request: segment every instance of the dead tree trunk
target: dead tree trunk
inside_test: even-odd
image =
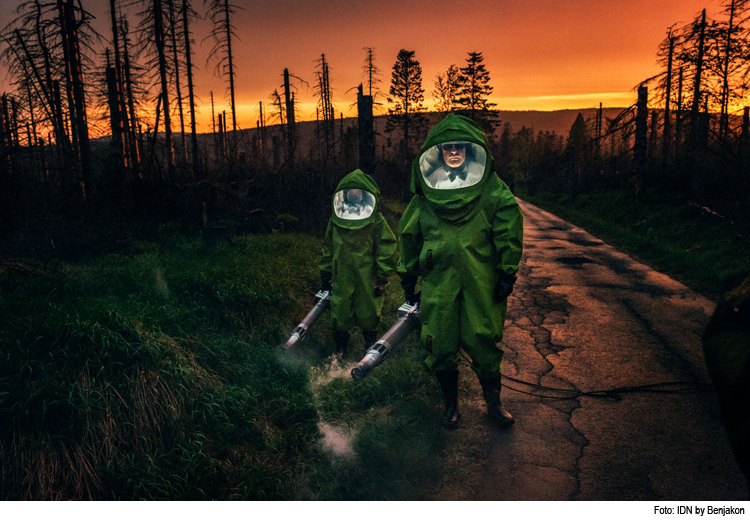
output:
[[[743,117],[739,139],[739,162],[741,174],[748,174],[748,165],[750,162],[750,107],[745,106],[744,108]]]
[[[722,89],[720,120],[720,137],[723,144],[726,144],[728,129],[728,116],[729,94],[729,66],[731,54],[732,38],[732,33],[734,28],[735,0],[732,0],[730,6],[730,14],[727,33],[726,46],[722,75],[723,84]]]
[[[124,171],[127,167],[127,159],[124,146],[122,125],[123,119],[119,89],[116,69],[111,65],[109,48],[106,48],[106,68],[105,72],[108,92],[108,103],[110,115],[110,123],[112,134],[112,144],[118,153],[120,168]]]
[[[148,130],[147,133],[147,140],[150,146],[149,159],[149,163],[148,167],[150,173],[156,161],[156,158],[155,154],[158,137],[162,103],[163,99],[161,93],[157,100],[157,104],[155,116],[155,122],[153,134],[153,138],[148,138]],[[161,167],[158,167],[159,176],[161,176]]]
[[[600,158],[601,142],[603,122],[603,106],[601,101],[596,115],[595,139],[594,152],[594,159],[598,162]]]
[[[126,116],[122,78],[122,69],[115,0],[110,0],[110,14],[112,30],[112,40],[114,59],[114,70],[110,73],[109,58],[107,58],[107,79],[113,139],[122,159],[121,163],[123,168],[127,169],[130,165],[129,160],[132,149],[131,138],[128,132],[128,122]],[[109,76],[113,77],[112,81]]]
[[[318,78],[318,82],[316,88],[317,94],[319,97],[319,102],[321,125],[325,142],[326,152],[328,152],[333,142],[333,138],[335,130],[335,116],[332,103],[332,99],[330,86],[329,67],[324,54],[322,54],[321,58],[318,62],[319,70],[316,74]]]
[[[683,109],[683,90],[684,68],[680,66],[678,80],[678,96],[676,117],[675,136],[675,153],[679,156],[682,151],[682,140],[684,116]]]
[[[139,179],[142,178],[141,161],[141,141],[135,109],[135,101],[133,91],[132,75],[130,64],[129,43],[126,20],[122,20],[124,72],[125,85],[129,118],[129,125],[128,129],[131,138],[129,142],[131,146],[131,166],[135,171]]]
[[[26,87],[27,93],[27,97],[29,108],[29,112],[30,122],[31,126],[32,138],[36,138],[37,134],[36,119],[34,109],[34,102],[31,91],[31,84],[33,81],[27,77]]]
[[[668,56],[667,72],[665,82],[665,99],[664,122],[663,131],[662,154],[662,166],[664,167],[668,161],[670,153],[671,135],[671,103],[672,81],[672,70],[674,47],[676,38],[670,35],[670,40]]]
[[[184,120],[180,76],[180,67],[177,44],[177,18],[175,17],[174,0],[167,0],[168,4],[170,24],[170,35],[172,43],[174,70],[174,75],[178,113],[180,120],[181,141],[183,149],[183,158],[186,164],[188,160]]]
[[[16,148],[20,147],[19,129],[20,130],[18,119],[18,106],[15,99],[11,96],[9,97],[10,107],[9,112],[10,110],[11,126],[12,124],[11,130],[12,134],[13,144]]]
[[[184,36],[185,56],[189,104],[191,119],[191,127],[192,163],[194,176],[197,180],[199,173],[199,155],[198,148],[195,109],[194,88],[192,72],[192,62],[191,47],[189,25],[189,12],[190,8],[188,0],[182,0],[183,32]]]
[[[10,153],[9,126],[6,114],[6,97],[4,94],[0,99],[0,185],[3,190],[3,194],[11,195],[12,179],[12,169]]]
[[[699,41],[695,75],[691,113],[690,149],[689,150],[690,156],[688,168],[690,176],[690,180],[691,191],[694,199],[699,198],[702,190],[702,184],[701,179],[703,176],[698,169],[698,166],[703,164],[696,158],[700,155],[701,149],[701,129],[702,123],[699,123],[700,117],[700,103],[702,98],[701,85],[701,80],[703,67],[705,44],[706,12],[704,8],[701,19]]]
[[[161,89],[161,96],[164,119],[165,135],[168,170],[168,175],[170,183],[173,181],[175,164],[169,101],[167,70],[167,65],[165,49],[164,12],[162,6],[162,0],[154,0],[153,5],[154,31],[154,41],[157,52],[159,73]]]
[[[295,116],[290,87],[289,76],[288,69],[284,68],[284,75],[285,100],[287,123],[287,142],[290,171],[294,172],[295,135]]]
[[[78,145],[78,152],[81,174],[82,197],[85,203],[87,191],[90,187],[90,176],[91,172],[90,157],[90,149],[86,111],[85,94],[82,67],[77,30],[78,25],[75,17],[73,0],[67,0],[67,4],[63,4],[63,0],[58,0],[58,7],[61,12],[61,22],[65,24],[62,33],[64,37],[63,47],[67,55],[67,71],[72,85],[73,101],[73,108],[70,112],[74,114],[74,119],[71,119],[71,125],[75,124],[74,132]]]
[[[234,84],[234,71],[233,66],[232,43],[231,38],[232,34],[230,18],[230,8],[228,0],[224,0],[225,27],[226,37],[227,55],[230,90],[231,106],[233,126],[233,131],[237,130],[236,117],[235,93]]]
[[[64,76],[70,127],[70,133],[77,171],[80,171],[80,158],[75,114],[76,110],[73,93],[73,76],[71,60],[71,53],[68,39],[69,39],[67,27],[68,24],[67,7],[63,0],[57,0],[59,15],[59,23],[61,32],[61,36],[64,64]]]
[[[65,139],[65,143],[58,143],[58,148],[63,159],[67,165],[68,161],[72,162],[75,155],[72,145],[69,140],[69,137],[65,128],[62,109],[62,99],[60,85],[59,81],[54,80],[52,86],[54,101],[54,118],[58,125],[60,132],[60,137]]]
[[[266,127],[264,111],[263,106],[263,102],[260,100],[259,105],[259,153],[261,161],[261,165],[265,165],[266,159],[267,142]]]
[[[49,83],[45,84],[19,31],[15,30],[16,39],[20,49],[24,52],[25,61],[21,60],[25,70],[28,63],[36,83],[32,84],[42,104],[49,121],[52,123],[53,131],[57,145],[65,150],[66,155],[71,152],[69,139],[65,132],[63,121],[59,91],[59,83],[50,79]],[[27,78],[31,79],[31,76],[27,74]]]
[[[211,102],[212,124],[212,130],[213,134],[212,134],[214,146],[214,155],[216,163],[218,163],[219,157],[219,147],[217,135],[216,124],[215,112],[214,105],[213,93],[211,90],[210,94]]]
[[[223,147],[222,152],[222,156],[225,160],[228,156],[228,124],[227,120],[226,111],[222,111],[223,119],[224,133],[222,136],[222,145]]]
[[[358,112],[358,117],[357,124],[358,128],[359,150],[359,168],[368,175],[374,175],[375,169],[375,140],[373,124],[374,120],[373,115],[373,97],[370,95],[364,95],[362,83],[358,88],[357,108]]]
[[[633,176],[630,190],[632,195],[637,198],[642,194],[644,178],[646,159],[648,128],[648,88],[645,86],[640,86],[638,90],[638,99],[635,124],[635,141],[633,149]]]

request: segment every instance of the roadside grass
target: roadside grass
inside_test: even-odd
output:
[[[308,235],[289,233],[235,237],[233,245],[203,245],[198,234],[165,228],[158,242],[134,242],[132,255],[105,254],[86,262],[62,262],[55,271],[38,267],[0,269],[0,406],[0,499],[249,499],[423,499],[453,471],[445,459],[446,435],[439,427],[439,389],[424,369],[416,337],[359,384],[350,380],[348,366],[362,357],[360,334],[354,335],[352,349],[345,361],[332,357],[327,317],[316,326],[297,352],[287,355],[279,346],[312,305],[318,277],[319,240]],[[402,293],[394,276],[384,303],[382,331],[393,321]],[[330,439],[349,444],[344,453],[331,448]]]
[[[519,190],[518,196],[578,226],[660,271],[683,282],[700,293],[716,301],[722,289],[722,283],[750,270],[750,242],[747,234],[739,233],[739,229],[725,220],[694,205],[667,199],[652,192],[638,202],[623,192],[611,192],[577,196],[573,199],[567,195],[542,193],[531,195]]]

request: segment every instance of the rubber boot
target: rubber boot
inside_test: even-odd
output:
[[[492,378],[479,378],[483,391],[483,395],[487,406],[488,416],[498,424],[502,426],[506,426],[514,423],[515,421],[511,415],[507,411],[503,409],[500,398],[500,394],[502,386],[502,379],[500,375]]]
[[[458,407],[458,379],[459,373],[458,369],[451,369],[434,372],[441,387],[445,400],[445,409],[442,420],[443,426],[448,429],[455,429],[461,416]]]
[[[369,350],[374,344],[377,340],[377,333],[376,329],[371,331],[362,331],[363,336],[365,344],[365,352],[369,351]]]
[[[335,352],[340,352],[346,354],[348,349],[349,337],[349,331],[334,331]]]

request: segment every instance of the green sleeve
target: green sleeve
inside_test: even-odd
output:
[[[333,226],[330,219],[323,239],[321,245],[322,251],[322,255],[319,266],[319,270],[321,273],[326,272],[332,273],[333,249],[332,234]]]
[[[396,237],[383,216],[379,213],[379,219],[380,227],[378,239],[376,242],[376,247],[377,273],[378,277],[385,278],[392,273],[395,267],[397,244]]]
[[[423,237],[420,224],[420,208],[421,200],[419,196],[414,196],[405,211],[400,222],[398,244],[400,254],[400,258],[397,271],[401,275],[405,275],[420,276],[419,259],[423,244]]]
[[[517,273],[523,246],[523,214],[515,198],[507,186],[503,183],[500,197],[493,221],[493,240],[496,250],[497,260],[497,269],[506,273]]]

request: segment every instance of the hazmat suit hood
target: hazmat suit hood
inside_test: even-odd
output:
[[[331,220],[336,226],[347,229],[358,229],[373,223],[378,218],[380,194],[379,188],[373,179],[368,175],[357,169],[344,177],[337,186],[332,199],[333,203],[333,212]],[[348,190],[362,190],[361,197],[356,204],[358,214],[350,214],[347,210],[349,206],[346,195]]]
[[[462,224],[473,216],[487,187],[487,182],[496,177],[493,170],[493,160],[489,150],[487,136],[471,118],[450,114],[433,127],[412,165],[411,191],[425,198],[431,208],[439,218],[452,223]],[[464,152],[465,160],[455,169],[449,168],[442,156],[441,149],[442,144],[460,145]]]

